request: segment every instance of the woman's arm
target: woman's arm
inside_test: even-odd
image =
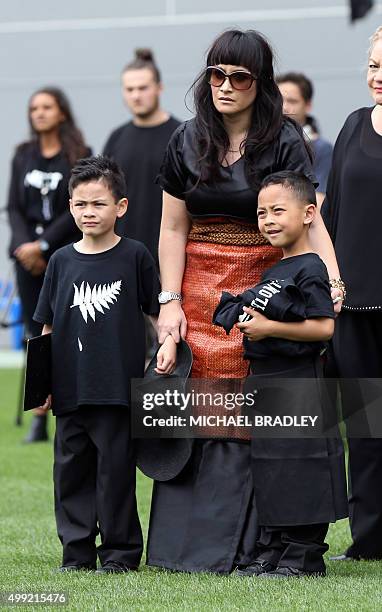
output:
[[[162,290],[180,293],[182,285],[186,256],[185,252],[187,239],[190,227],[190,221],[184,201],[176,198],[163,191],[163,205],[161,226],[159,242],[159,259]],[[180,336],[184,338],[186,334],[187,323],[180,301],[173,300],[161,306],[158,322],[158,339],[161,344],[168,335],[172,335],[176,343],[180,341]]]
[[[333,244],[326,228],[320,212],[322,203],[321,201],[317,206],[317,213],[310,227],[309,234],[311,244],[313,249],[320,257],[324,262],[327,268],[329,277],[331,279],[340,279],[340,273],[334,249]],[[342,290],[337,288],[331,288],[331,294],[334,304],[334,309],[337,314],[341,311],[342,303],[344,296]],[[336,298],[341,298],[339,301],[335,302]]]

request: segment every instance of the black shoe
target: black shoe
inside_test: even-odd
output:
[[[233,573],[233,575],[243,577],[259,576],[261,574],[274,570],[276,566],[271,564],[264,560],[259,559],[253,563],[245,567],[237,568]]]
[[[92,571],[96,570],[96,566],[84,564],[79,564],[77,565],[72,565],[62,566],[56,570],[58,571],[56,572],[63,573],[67,572],[84,571]]]
[[[297,578],[310,576],[311,577],[323,577],[326,575],[326,571],[320,572],[311,572],[302,570],[292,567],[277,567],[275,570],[268,572],[260,574],[259,577],[264,578]]]
[[[348,554],[346,551],[345,553],[337,555],[331,556],[330,555],[329,560],[334,561],[359,561],[360,559],[360,557],[348,555]]]
[[[96,574],[100,574],[121,573],[128,573],[132,571],[136,571],[136,569],[120,563],[110,561],[104,565],[96,571]]]
[[[41,415],[34,415],[29,432],[25,439],[22,441],[25,443],[31,443],[43,441],[48,441],[47,422],[47,414]]]

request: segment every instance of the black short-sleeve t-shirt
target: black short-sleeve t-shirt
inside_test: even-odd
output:
[[[59,249],[50,260],[34,317],[36,321],[53,326],[52,341],[52,401],[53,413],[57,415],[76,410],[80,405],[93,404],[129,405],[130,379],[142,377],[144,370],[145,348],[145,327],[143,313],[155,315],[159,312],[157,295],[160,289],[158,276],[153,258],[142,243],[122,237],[118,244],[105,252],[94,254],[79,253],[72,244]]]
[[[305,302],[305,319],[325,317],[335,318],[327,270],[323,261],[315,253],[307,253],[282,259],[263,274],[262,280],[281,280],[292,278],[301,291]],[[268,359],[275,355],[284,356],[292,358],[319,354],[326,345],[323,341],[310,342],[286,340],[278,338],[267,338],[263,340],[252,342],[245,338],[244,340],[245,358],[252,360],[261,359]]]
[[[195,128],[195,120],[191,119],[179,126],[173,134],[169,142],[159,176],[157,180],[164,191],[177,198],[185,201],[188,212],[194,218],[203,218],[216,216],[244,220],[257,226],[257,203],[258,191],[250,185],[247,178],[246,166],[247,162],[243,156],[230,166],[220,168],[220,179],[210,183],[199,181],[200,171],[197,152],[195,146],[196,133]],[[261,155],[256,161],[256,170],[260,179],[274,172],[288,170],[304,173],[314,183],[316,182],[309,157],[302,137],[290,121],[285,120],[276,139]]]

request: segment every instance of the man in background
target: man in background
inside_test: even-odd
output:
[[[119,235],[132,238],[143,242],[152,254],[156,262],[158,262],[158,245],[162,208],[162,192],[155,180],[161,166],[168,140],[180,122],[160,107],[160,96],[163,88],[160,73],[150,49],[136,49],[135,59],[124,68],[122,74],[122,92],[125,103],[132,114],[132,119],[112,132],[105,145],[103,153],[117,162],[122,169],[126,180],[129,205],[126,216],[118,222],[116,230]]]
[[[325,196],[327,182],[332,160],[333,148],[331,144],[320,136],[318,126],[315,118],[310,115],[312,107],[312,101],[314,92],[312,82],[302,73],[289,72],[278,76],[276,80],[283,98],[283,110],[285,115],[288,115],[296,121],[303,129],[306,139],[312,147],[314,156],[313,163],[314,173],[319,183],[317,191],[317,202],[320,207]]]

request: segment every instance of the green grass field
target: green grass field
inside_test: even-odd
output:
[[[69,603],[65,606],[37,605],[19,606],[13,609],[31,610],[106,611],[204,611],[208,612],[246,610],[266,612],[339,611],[382,611],[382,563],[374,562],[327,563],[329,575],[325,578],[278,581],[268,581],[217,576],[205,574],[193,575],[174,573],[142,567],[139,572],[128,575],[97,576],[90,573],[71,575],[58,574],[53,571],[60,565],[61,555],[60,545],[56,535],[53,511],[52,444],[44,443],[30,446],[20,444],[31,416],[26,416],[23,428],[14,427],[15,407],[19,384],[19,372],[15,370],[0,370],[0,591],[33,592],[67,592]],[[138,475],[138,494],[140,513],[145,533],[147,528],[151,488],[150,480]],[[341,521],[330,529],[329,542],[332,552],[341,552],[349,541],[347,521]],[[0,604],[0,609],[12,609],[4,606]],[[52,431],[55,426],[51,418]]]

